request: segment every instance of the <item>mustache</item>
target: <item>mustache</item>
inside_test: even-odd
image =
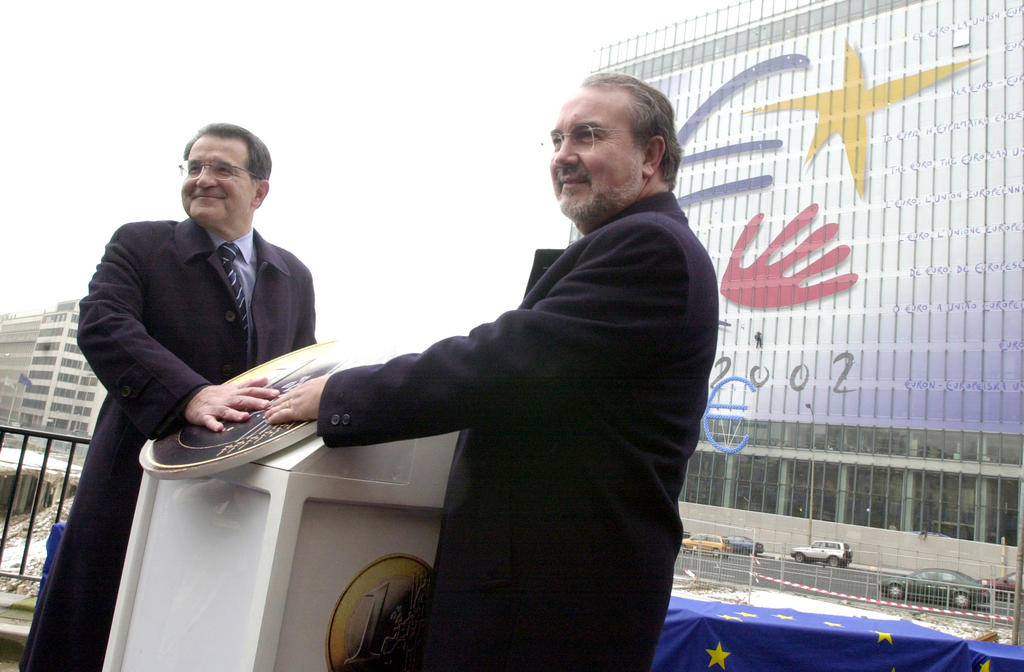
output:
[[[559,182],[563,182],[569,179],[578,180],[585,180],[589,181],[590,177],[589,172],[586,168],[581,165],[569,167],[561,167],[556,170],[556,177]]]
[[[195,198],[207,196],[210,197],[221,197],[224,195],[223,191],[215,188],[205,188],[195,187],[188,193],[191,197]]]

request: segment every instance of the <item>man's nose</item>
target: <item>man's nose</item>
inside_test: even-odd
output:
[[[552,160],[552,164],[557,166],[562,165],[575,165],[579,160],[579,155],[574,146],[574,144],[566,140],[560,146],[553,155]]]
[[[217,184],[217,180],[213,177],[213,170],[212,166],[204,165],[201,169],[200,174],[195,179],[197,184],[205,186],[211,186]]]

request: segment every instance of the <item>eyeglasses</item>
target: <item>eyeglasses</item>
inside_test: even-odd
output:
[[[578,124],[570,129],[567,134],[557,130],[551,132],[551,142],[554,152],[559,152],[564,144],[579,151],[590,151],[595,147],[596,141],[603,138],[617,130],[598,127],[587,124]]]
[[[179,168],[183,176],[192,179],[197,179],[202,173],[204,169],[208,170],[210,175],[217,180],[226,180],[245,174],[249,175],[256,179],[262,179],[247,169],[224,162],[217,161],[213,162],[188,161],[179,165]]]

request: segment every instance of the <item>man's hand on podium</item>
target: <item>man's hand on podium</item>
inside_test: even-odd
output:
[[[183,414],[186,420],[191,424],[205,427],[217,433],[225,428],[221,421],[243,422],[249,419],[251,411],[265,410],[268,406],[280,393],[277,389],[266,387],[269,380],[265,377],[233,384],[209,385],[201,388],[187,404]]]
[[[265,418],[269,424],[280,424],[297,421],[317,420],[321,397],[330,373],[307,381],[290,390],[271,403],[265,413]]]

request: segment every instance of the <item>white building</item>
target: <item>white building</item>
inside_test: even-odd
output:
[[[0,315],[0,378],[3,382],[0,391],[0,424],[18,426],[46,431],[90,436],[105,392],[77,346],[78,301],[61,302],[53,309]]]
[[[753,0],[608,46],[599,53],[599,69],[634,74],[662,89],[675,105],[684,161],[675,193],[716,265],[720,283],[721,327],[707,437],[690,463],[682,509],[694,517],[770,529],[807,529],[811,507],[816,526],[849,536],[858,530],[926,531],[963,540],[1016,544],[1022,458],[1024,319],[1024,13],[1020,0]]]

